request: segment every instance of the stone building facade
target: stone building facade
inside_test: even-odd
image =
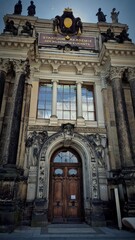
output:
[[[121,40],[121,32],[127,28],[127,24],[101,22],[95,23],[82,23],[80,19],[74,17],[71,9],[65,9],[62,16],[53,20],[44,20],[34,16],[6,15],[4,18],[6,26],[0,37],[0,147],[0,220],[2,225],[26,224],[36,226],[40,226],[49,222],[76,222],[85,221],[93,226],[100,226],[108,224],[115,224],[116,213],[114,189],[118,189],[121,213],[121,217],[128,216],[135,216],[135,117],[135,46],[128,37]],[[107,30],[111,28],[111,38]]]

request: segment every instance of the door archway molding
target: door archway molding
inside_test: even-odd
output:
[[[44,144],[41,149],[39,157],[38,175],[37,194],[37,198],[44,198],[46,201],[46,206],[48,209],[49,187],[50,167],[50,163],[52,155],[55,151],[62,147],[70,147],[76,151],[79,155],[82,161],[82,165],[83,185],[83,190],[84,208],[90,208],[90,200],[94,198],[99,198],[98,180],[97,171],[98,165],[98,161],[95,152],[93,148],[87,139],[83,136],[77,133],[72,133],[68,134],[62,131],[62,132],[54,134],[50,137],[48,139]]]

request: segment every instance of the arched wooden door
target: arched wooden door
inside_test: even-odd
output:
[[[70,149],[62,149],[58,151],[54,154],[54,155],[51,162],[50,173],[50,183],[49,206],[49,221],[54,222],[78,222],[83,221],[83,203],[82,198],[83,200],[82,178],[82,167],[81,162],[77,153]]]

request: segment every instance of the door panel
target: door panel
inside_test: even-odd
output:
[[[53,182],[53,202],[54,216],[57,218],[62,216],[63,214],[63,185],[62,180],[57,178],[58,179],[54,179]]]
[[[82,208],[83,210],[82,202],[82,198],[81,194],[82,190],[81,171],[81,167],[80,163],[69,164],[57,163],[53,163],[51,167],[50,184],[50,191],[49,212],[49,219],[50,221],[59,222],[80,221],[82,218]]]

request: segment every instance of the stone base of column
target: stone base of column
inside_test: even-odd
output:
[[[34,201],[34,205],[32,217],[31,226],[35,227],[39,227],[44,226],[48,223],[47,211],[48,212],[46,208],[46,200],[44,199],[37,199]]]
[[[82,117],[78,117],[77,120],[77,124],[78,128],[80,126],[85,126],[85,119]]]
[[[56,115],[52,115],[50,118],[50,124],[48,125],[52,126],[56,126],[58,123],[58,119]]]
[[[27,192],[27,201],[30,201],[28,202],[35,200],[36,193],[37,181],[37,167],[35,166],[30,166],[29,175],[28,181]]]
[[[27,185],[26,180],[27,180],[23,175],[23,170],[21,169],[17,169],[16,165],[8,164],[0,168],[0,196],[1,194],[0,201],[0,217],[1,227],[2,225],[4,230],[8,224],[8,231],[14,229],[16,225],[20,224],[21,221],[23,217],[23,213],[24,203],[26,196],[26,191]]]
[[[106,222],[104,213],[103,208],[102,201],[98,200],[94,200],[93,202],[92,200],[92,206],[91,221],[91,226],[96,227],[106,226]]]

